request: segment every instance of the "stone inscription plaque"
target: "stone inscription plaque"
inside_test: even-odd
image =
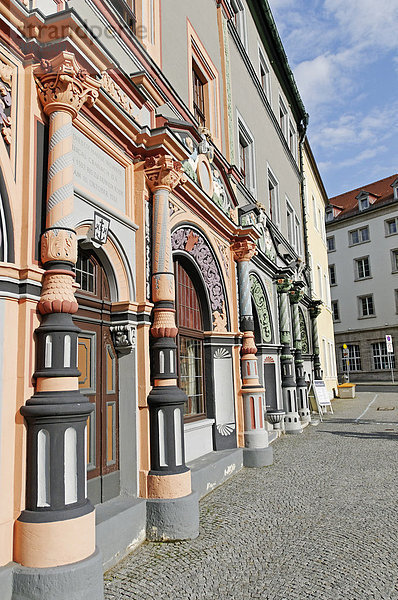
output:
[[[125,178],[125,168],[116,161],[74,127],[73,134],[74,184],[76,188],[82,188],[93,196],[103,201],[124,212],[125,210],[125,195],[126,191]]]

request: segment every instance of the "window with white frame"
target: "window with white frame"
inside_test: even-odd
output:
[[[326,222],[330,222],[332,221],[334,216],[333,209],[332,207],[327,207],[325,211],[325,216]]]
[[[321,299],[323,299],[322,280],[322,270],[320,265],[317,265],[317,270],[318,288],[318,297]]]
[[[374,305],[373,294],[368,294],[370,295],[362,296],[358,297],[359,305],[359,316],[362,318],[375,316],[375,309]]]
[[[327,343],[325,338],[322,338],[323,353],[324,357],[324,361],[325,373],[326,377],[328,377],[330,372],[329,368],[328,359],[327,347]]]
[[[335,246],[335,238],[334,236],[330,236],[328,237],[327,238],[327,251],[330,252],[335,251],[336,247]]]
[[[364,197],[360,197],[358,200],[358,205],[359,211],[363,211],[369,208],[370,204],[368,195]]]
[[[336,270],[336,268],[334,264],[330,264],[332,265],[329,265],[329,275],[330,285],[332,286],[337,285]]]
[[[325,298],[324,298],[326,302],[328,307],[330,307],[330,287],[329,285],[327,273],[324,273],[324,284]]]
[[[255,177],[254,154],[254,139],[250,131],[239,115],[238,117],[238,134],[239,156],[239,169],[243,176],[243,184],[253,193],[255,193]]]
[[[259,47],[259,77],[262,88],[269,102],[271,101],[270,86],[270,71],[266,60],[263,53]]]
[[[271,219],[275,224],[280,224],[280,217],[279,194],[279,187],[278,182],[273,174],[268,167],[267,173],[268,183],[268,194],[269,208]]]
[[[387,349],[385,340],[380,342],[374,343],[372,345],[373,367],[376,370],[381,370],[395,368],[395,358],[394,353],[387,353]]]
[[[294,224],[295,231],[295,235],[294,246],[298,255],[301,255],[302,251],[301,238],[301,231],[300,222],[296,214]]]
[[[289,243],[293,246],[294,246],[294,212],[292,207],[288,201],[287,199],[286,202],[286,207],[287,229],[287,235]]]
[[[385,221],[385,234],[386,236],[398,234],[398,217],[394,217],[396,218],[389,219]]]
[[[233,21],[236,29],[244,47],[247,49],[246,19],[244,6],[242,0],[231,0],[231,4],[233,11]]]
[[[282,131],[285,138],[286,140],[288,137],[288,113],[285,105],[281,97],[279,97],[279,123]]]
[[[319,231],[322,237],[322,239],[325,243],[326,237],[326,232],[324,215],[322,210],[318,207],[318,217],[319,227]]]
[[[371,276],[369,256],[365,256],[367,257],[362,257],[354,260],[355,268],[355,279],[363,279],[368,278]]]
[[[333,317],[333,321],[340,321],[340,316],[339,309],[338,300],[335,300],[331,302],[332,313]]]
[[[319,230],[318,221],[318,214],[316,200],[314,196],[312,196],[313,213],[314,225],[317,230]]]
[[[337,376],[336,375],[335,355],[333,342],[329,341],[328,340],[329,353],[329,357],[331,368],[330,375],[333,377]]]
[[[398,272],[398,249],[394,249],[392,250],[391,251],[392,270],[393,274],[394,273]]]
[[[355,245],[360,244],[366,242],[370,240],[369,232],[369,228],[370,227],[367,226],[359,228],[349,231],[349,245]]]
[[[289,148],[293,156],[297,161],[297,145],[296,140],[297,138],[295,128],[292,122],[290,121],[289,120],[288,137],[288,142]]]
[[[349,370],[352,371],[361,371],[362,369],[361,363],[360,348],[359,344],[347,344],[348,356],[347,360],[343,355],[344,350],[342,346],[340,349],[341,353],[342,370],[345,372]],[[349,362],[349,364],[346,363]]]

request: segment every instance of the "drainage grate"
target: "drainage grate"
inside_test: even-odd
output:
[[[381,407],[381,406],[377,408],[377,411],[390,411],[395,410],[395,407]]]

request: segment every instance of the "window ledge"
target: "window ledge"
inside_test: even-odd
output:
[[[358,318],[359,320],[366,319],[376,318],[377,315],[368,315],[366,316],[359,316]]]
[[[204,419],[200,419],[196,421],[189,422],[184,424],[184,431],[192,431],[197,429],[201,429],[210,427],[215,423],[215,419],[211,419],[205,418]]]
[[[367,240],[355,243],[350,243],[349,242],[348,247],[354,247],[359,246],[364,244],[369,243],[371,242],[370,238],[369,240]]]
[[[368,276],[360,278],[355,278],[354,281],[355,282],[366,280],[373,279],[373,276]]]

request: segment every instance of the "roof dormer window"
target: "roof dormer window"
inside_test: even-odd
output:
[[[394,199],[398,200],[398,177],[391,185],[391,186],[393,189],[394,195]]]
[[[358,207],[359,211],[363,211],[369,209],[371,204],[373,204],[380,196],[373,194],[372,193],[365,190],[363,190],[356,196],[356,200],[358,201]]]
[[[332,207],[328,207],[327,209],[326,207],[325,214],[326,222],[329,222],[333,220],[333,216],[334,216],[333,212],[333,208]]]

